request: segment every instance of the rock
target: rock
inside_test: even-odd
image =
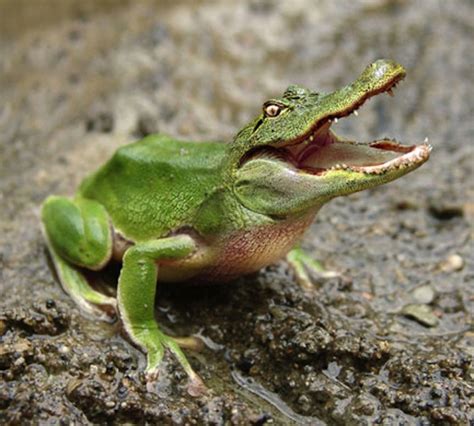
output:
[[[453,254],[449,256],[441,263],[440,267],[443,272],[447,272],[448,273],[462,270],[464,266],[464,260],[460,255],[456,254]]]
[[[412,295],[413,298],[416,303],[423,304],[429,304],[433,301],[435,296],[435,292],[431,285],[423,285],[413,290]]]
[[[458,217],[462,217],[464,214],[464,210],[462,205],[460,202],[452,201],[444,199],[444,197],[440,197],[439,199],[432,199],[429,206],[429,213],[434,217],[439,220],[449,220]]]
[[[424,304],[411,304],[405,306],[402,310],[402,314],[409,318],[416,320],[419,323],[428,327],[434,327],[438,325],[439,320],[434,314],[429,306]]]

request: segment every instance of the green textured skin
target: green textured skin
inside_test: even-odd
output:
[[[47,239],[64,288],[86,310],[93,313],[96,305],[114,308],[116,304],[108,298],[102,299],[86,282],[75,266],[98,269],[106,264],[112,256],[124,259],[118,289],[119,314],[131,339],[148,354],[147,375],[154,380],[165,349],[170,349],[191,378],[190,393],[198,394],[203,386],[180,350],[177,342],[160,331],[153,317],[156,280],[177,281],[185,279],[225,280],[241,274],[254,271],[283,257],[294,247],[320,207],[332,198],[380,185],[395,179],[420,166],[425,159],[375,174],[352,170],[327,169],[323,174],[312,174],[295,167],[291,161],[268,153],[246,157],[256,149],[266,147],[278,150],[301,141],[328,120],[347,115],[366,100],[404,77],[404,69],[393,61],[381,60],[368,66],[354,83],[329,94],[321,94],[296,86],[290,86],[282,97],[268,101],[279,108],[278,115],[269,115],[266,102],[263,112],[243,128],[230,143],[178,141],[165,135],[154,135],[119,149],[107,163],[83,182],[75,199],[71,200],[61,197],[49,197],[43,205],[42,218]],[[305,267],[321,272],[321,267],[298,249],[290,253],[289,260],[295,267],[297,278],[309,285]],[[358,155],[366,156],[372,163],[372,148],[357,148]],[[339,144],[353,150],[353,144],[338,140]]]
[[[226,147],[223,143],[211,142],[192,143],[176,140],[164,135],[152,135],[142,140],[120,148],[106,164],[83,182],[79,190],[81,196],[99,201],[106,209],[114,225],[125,237],[134,241],[143,241],[153,238],[158,238],[181,226],[192,224],[197,211],[203,201],[211,196],[222,184],[220,173],[221,164],[226,152]]]
[[[405,71],[402,66],[392,60],[379,60],[366,67],[360,76],[352,83],[334,92],[328,93],[317,92],[295,85],[289,86],[282,97],[272,99],[268,102],[277,102],[287,107],[276,119],[264,120],[264,114],[259,115],[239,132],[234,140],[229,158],[229,171],[235,170],[241,157],[251,148],[273,144],[283,141],[295,139],[306,132],[323,117],[335,115],[351,107],[362,102],[373,93],[378,91],[396,76],[404,77]],[[255,127],[260,121],[258,131],[254,132]]]
[[[239,169],[240,160],[250,149],[296,138],[329,113],[336,113],[364,98],[366,94],[376,91],[396,74],[405,72],[401,66],[391,61],[378,61],[368,67],[354,83],[330,94],[320,94],[292,85],[282,97],[272,100],[287,107],[277,118],[266,119],[263,113],[241,130],[231,144],[179,141],[164,135],[154,135],[119,149],[103,167],[84,181],[79,190],[79,196],[100,202],[108,212],[115,229],[134,242],[165,236],[182,227],[194,228],[200,235],[222,238],[221,232],[227,233],[270,222],[277,216],[299,214],[308,209],[319,207],[333,197],[379,185],[406,173],[402,171],[389,175],[367,176],[361,173],[338,171],[319,178],[301,173],[296,175],[282,162],[263,160],[252,161]],[[254,131],[257,122],[261,125]]]

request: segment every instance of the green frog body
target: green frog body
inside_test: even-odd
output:
[[[189,393],[200,394],[204,386],[180,348],[190,344],[190,340],[171,337],[162,332],[155,320],[154,305],[157,282],[205,281],[226,282],[238,276],[256,271],[286,256],[303,286],[311,286],[307,269],[317,265],[296,246],[322,205],[333,198],[381,185],[411,172],[428,159],[431,147],[425,144],[407,146],[388,139],[365,143],[339,138],[331,129],[332,123],[356,111],[368,99],[382,92],[389,92],[406,75],[403,67],[393,61],[379,60],[368,66],[354,82],[332,93],[317,93],[295,85],[289,87],[282,96],[265,102],[261,113],[239,131],[230,143],[181,141],[165,135],[153,135],[121,148],[97,171],[84,180],[73,199],[50,195],[42,206],[42,218],[46,239],[62,286],[83,310],[107,321],[118,315],[132,341],[147,354],[146,374],[149,380],[155,380],[165,349],[174,354],[189,376]],[[114,259],[122,262],[116,298],[109,297],[91,287],[82,273],[83,268],[99,271]]]

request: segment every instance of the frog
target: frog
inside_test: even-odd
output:
[[[240,276],[253,273],[286,257],[297,281],[308,291],[313,284],[314,274],[325,274],[320,264],[301,249],[300,242],[320,208],[333,198],[380,186],[410,173],[428,160],[432,148],[426,141],[408,146],[388,137],[365,143],[337,135],[331,127],[340,120],[354,113],[368,100],[382,93],[393,95],[393,90],[406,74],[404,67],[393,60],[379,59],[367,66],[353,82],[332,92],[317,92],[298,85],[290,85],[282,95],[264,102],[261,111],[228,142],[180,140],[165,134],[153,134],[119,148],[105,164],[84,179],[73,197],[50,195],[41,206],[41,219],[47,246],[62,287],[85,314],[104,321],[120,320],[127,336],[146,356],[145,377],[149,384],[157,381],[165,353],[174,357],[187,374],[187,391],[195,396],[206,392],[206,386],[185,355],[187,349],[198,349],[197,337],[177,337],[164,333],[155,318],[155,297],[158,283],[176,286],[182,283],[227,283]],[[115,298],[100,291],[88,281],[86,271],[101,271],[113,261],[121,265]]]

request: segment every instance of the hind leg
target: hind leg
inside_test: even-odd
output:
[[[295,274],[298,283],[303,290],[310,290],[314,289],[314,285],[311,279],[312,275],[323,278],[332,278],[341,276],[341,274],[335,271],[326,270],[320,263],[307,254],[299,247],[296,247],[287,254],[287,261],[293,270]]]
[[[112,252],[112,234],[107,213],[102,205],[95,201],[78,198],[73,200],[63,197],[51,196],[43,203],[41,215],[48,245],[59,279],[64,289],[83,311],[105,321],[111,321],[115,319],[116,313],[116,300],[93,289],[78,268],[79,267],[95,270],[101,269],[110,259]]]

